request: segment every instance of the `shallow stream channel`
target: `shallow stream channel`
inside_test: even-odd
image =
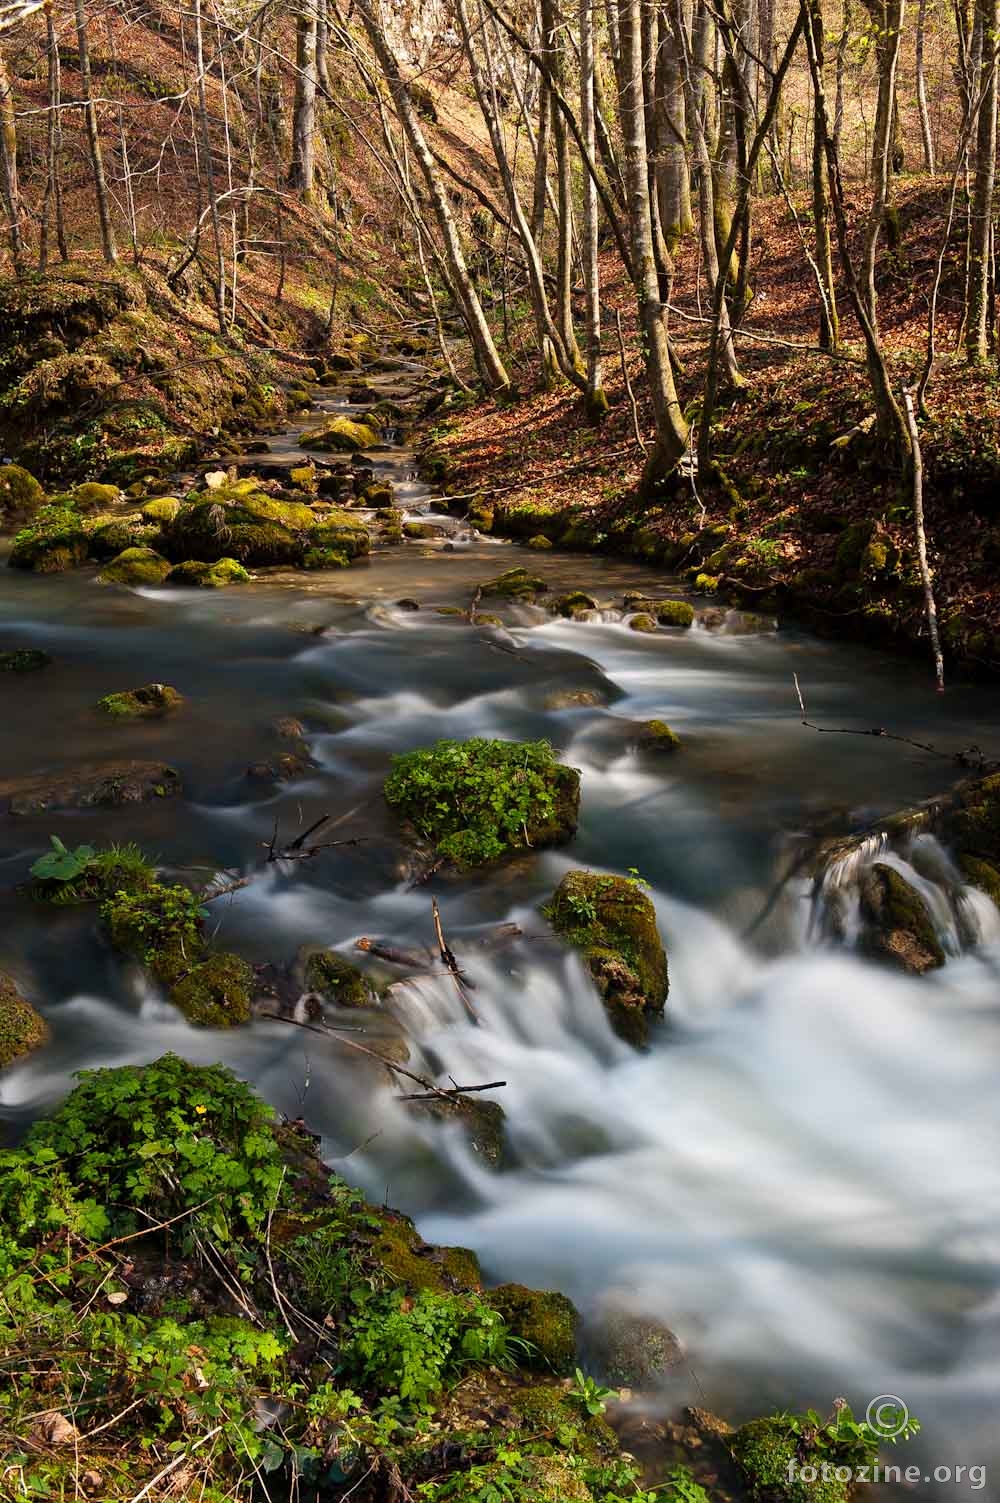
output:
[[[179,771],[183,795],[124,807],[20,815],[0,814],[0,961],[49,1021],[52,1042],[0,1075],[0,1114],[11,1137],[66,1094],[76,1069],[150,1060],[167,1051],[233,1067],[282,1112],[306,1119],[338,1173],[414,1216],[427,1241],[474,1247],[489,1278],[564,1290],[592,1320],[609,1301],[670,1326],[686,1355],[649,1399],[651,1413],[701,1403],[734,1418],[847,1397],[858,1414],[878,1395],[896,1395],[924,1425],[901,1462],[987,1467],[985,1496],[1000,1495],[1000,1158],[997,1141],[1000,917],[981,895],[963,887],[940,847],[901,862],[926,892],[948,961],[922,977],[879,966],[822,922],[823,887],[794,860],[804,838],[830,827],[846,829],[943,790],[955,775],[948,762],[902,740],[820,733],[801,724],[794,674],[816,724],[860,730],[878,726],[949,752],[975,743],[1000,756],[1000,692],[982,685],[934,695],[928,669],[696,601],[693,627],[630,630],[624,593],[679,596],[658,574],[618,560],[530,550],[479,536],[458,519],[432,515],[410,451],[395,446],[371,456],[409,517],[435,524],[438,535],[382,547],[348,570],[263,576],[243,588],[199,591],[101,587],[91,569],[46,578],[0,568],[0,644],[41,648],[55,660],[43,673],[1,676],[0,784],[120,758],[164,761]],[[35,904],[23,883],[53,833],[69,844],[135,840],[178,879],[253,878],[210,909],[222,945],[284,974],[306,946],[335,948],[369,968],[383,995],[378,1008],[332,1016],[345,1038],[379,1045],[441,1083],[507,1082],[487,1095],[506,1112],[504,1157],[491,1167],[456,1126],[407,1111],[388,1072],[336,1040],[264,1017],[234,1030],[195,1029],[100,937],[94,910]],[[468,736],[548,741],[583,777],[577,838],[464,878],[413,882],[382,787],[394,752]],[[643,1053],[616,1038],[581,960],[555,943],[539,908],[570,867],[641,876],[648,885],[670,960],[670,997]],[[478,584],[518,564],[599,602],[580,619],[560,619],[541,606],[482,601],[502,626],[468,616]],[[94,708],[103,694],[155,681],[176,686],[186,704],[162,720],[118,724]],[[247,778],[247,767],[276,757],[275,721],[300,720],[312,762],[284,781]],[[340,845],[304,861],[268,862],[270,843],[286,844],[325,814]],[[432,900],[473,987],[475,1019],[435,957]],[[356,949],[360,937],[432,957],[417,977]],[[682,741],[672,754],[643,749],[637,726],[666,720]],[[302,461],[292,435],[271,437],[269,462]],[[955,1490],[929,1480],[909,1495],[939,1499]]]

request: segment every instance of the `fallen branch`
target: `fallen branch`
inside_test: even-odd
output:
[[[484,1084],[472,1086],[455,1086],[453,1090],[444,1092],[444,1096],[457,1097],[507,1086],[507,1081],[495,1081]],[[442,1093],[436,1091],[434,1094],[418,1093],[402,1095],[399,1100],[418,1102],[438,1099]]]
[[[982,749],[976,745],[953,752],[943,751],[928,743],[924,743],[909,737],[892,732],[883,727],[864,728],[828,727],[819,726],[809,720],[797,674],[792,674],[801,713],[801,724],[819,733],[852,735],[879,738],[911,746],[939,758],[982,773],[995,769],[1000,765],[995,759],[988,759]]]
[[[463,983],[463,975],[454,952],[450,948],[444,936],[437,899],[432,898],[432,914],[439,951],[442,962],[450,973],[454,981],[461,1001],[472,1020],[477,1021],[476,1014]]]
[[[310,836],[316,833],[332,819],[331,815],[325,814],[286,846],[278,849],[279,824],[276,818],[270,841],[266,845],[268,864],[284,861],[306,860],[311,859],[324,850],[340,847],[355,847],[364,842],[368,837],[355,837],[339,840],[317,842],[311,845],[306,844]]]

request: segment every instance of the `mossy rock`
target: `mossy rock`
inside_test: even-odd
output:
[[[246,961],[231,952],[214,953],[189,969],[184,976],[170,987],[170,998],[191,1024],[208,1027],[227,1027],[249,1022],[255,981],[253,969]]]
[[[546,551],[552,549],[553,545],[552,541],[543,535],[539,534],[528,539],[525,546],[536,551]]]
[[[662,1322],[612,1305],[603,1310],[593,1334],[594,1350],[606,1381],[616,1387],[648,1388],[656,1386],[683,1361],[683,1351],[677,1338]]]
[[[181,777],[175,769],[161,762],[131,759],[78,767],[69,773],[9,779],[0,782],[0,802],[6,803],[10,815],[34,815],[54,810],[128,806],[133,804],[178,796],[182,791]]]
[[[638,737],[638,746],[640,751],[658,754],[672,753],[680,747],[681,740],[677,733],[663,720],[650,720],[643,724]]]
[[[532,575],[521,566],[507,571],[482,585],[481,590],[483,597],[498,596],[519,600],[532,601],[537,595],[546,593],[548,588],[545,581]]]
[[[211,563],[193,560],[187,561],[170,568],[165,583],[176,586],[209,589],[217,589],[250,582],[251,577],[247,570],[235,559],[223,557]]]
[[[71,502],[82,513],[103,511],[118,504],[122,499],[122,493],[118,486],[93,482],[85,482],[75,487],[70,494]]]
[[[324,1000],[344,1008],[370,1008],[376,1001],[373,987],[362,971],[338,952],[323,950],[314,953],[308,957],[304,973],[305,985],[308,990],[319,994]]]
[[[404,521],[402,530],[405,537],[414,540],[422,540],[435,539],[443,535],[442,529],[434,524],[415,521]]]
[[[728,1442],[731,1454],[743,1474],[753,1498],[759,1503],[847,1503],[851,1483],[839,1481],[832,1475],[828,1479],[819,1474],[814,1482],[804,1481],[796,1474],[801,1467],[809,1465],[809,1458],[802,1455],[800,1439],[780,1416],[755,1419],[739,1428]]]
[[[556,761],[548,742],[521,743],[474,738],[464,742],[447,740],[393,758],[393,768],[383,787],[387,803],[425,840],[433,842],[439,858],[462,868],[478,866],[516,850],[561,844],[573,836],[578,818],[580,772]]]
[[[652,615],[640,612],[630,617],[627,624],[631,631],[647,634],[651,634],[657,632],[657,621]]]
[[[876,861],[861,883],[861,910],[867,926],[863,941],[866,951],[908,973],[921,974],[944,964],[945,956],[925,902],[915,888],[893,867]]]
[[[316,494],[318,483],[318,473],[315,466],[311,464],[292,467],[289,471],[289,479],[292,487],[300,491],[311,494]]]
[[[15,536],[9,562],[10,567],[41,573],[62,572],[80,566],[87,558],[88,540],[83,521],[78,512],[69,508],[49,506],[38,511],[29,526],[21,529]]]
[[[117,692],[103,697],[98,703],[98,709],[115,719],[159,718],[181,707],[184,701],[180,693],[170,685],[150,684],[133,690]]]
[[[958,863],[968,883],[982,891],[990,898],[996,907],[1000,910],[1000,869],[992,863],[977,857],[966,855],[960,855]]]
[[[6,1068],[12,1061],[29,1053],[47,1042],[50,1036],[48,1025],[37,1011],[22,996],[10,977],[0,972],[0,1069]]]
[[[394,490],[391,484],[384,482],[372,482],[364,487],[359,498],[363,505],[374,510],[383,511],[393,508],[394,503]]]
[[[99,561],[107,561],[115,558],[128,549],[145,546],[145,539],[150,529],[142,523],[140,518],[122,518],[100,519],[87,525],[89,557]]]
[[[278,522],[255,516],[241,504],[229,504],[216,499],[200,499],[182,507],[172,522],[164,528],[162,548],[174,562],[194,561],[211,564],[227,557],[245,566],[297,565],[301,560],[307,546],[305,533],[295,532]],[[310,523],[315,522],[315,515],[309,512]]]
[[[171,571],[170,563],[153,549],[142,547],[131,547],[125,549],[105,566],[98,577],[100,582],[121,584],[131,587],[161,585]]]
[[[652,615],[660,625],[690,628],[695,618],[694,608],[688,601],[672,599],[653,599],[636,592],[629,592],[624,599],[625,609]]]
[[[262,492],[252,492],[243,496],[239,503],[240,508],[254,519],[276,523],[292,532],[308,532],[317,524],[318,516],[312,507],[302,502],[276,499]]]
[[[871,520],[852,523],[845,528],[836,548],[836,566],[841,576],[855,575],[860,571],[865,553],[877,530],[877,524]]]
[[[313,547],[307,550],[303,557],[302,567],[307,570],[328,570],[345,568],[349,566],[350,560],[344,552],[338,549]]]
[[[307,537],[312,549],[321,549],[343,554],[350,560],[368,555],[371,545],[371,535],[363,523],[346,511],[330,509],[313,527]]]
[[[328,419],[320,426],[309,429],[300,435],[300,443],[303,448],[320,451],[355,452],[375,446],[379,441],[379,435],[376,429],[369,424],[338,416]]]
[[[495,509],[491,502],[483,498],[477,498],[470,503],[466,514],[466,519],[470,526],[482,533],[487,534],[493,531],[495,520]]]
[[[598,603],[592,596],[581,590],[573,590],[559,597],[552,603],[551,608],[554,613],[568,619],[572,619],[598,608]]]
[[[955,793],[952,805],[944,819],[944,834],[959,852],[1000,864],[1000,773],[960,784]]]
[[[371,1214],[370,1253],[394,1284],[413,1291],[428,1290],[438,1292],[481,1291],[482,1281],[478,1258],[472,1250],[458,1247],[431,1246],[423,1241],[410,1218],[392,1210],[383,1208]]]
[[[615,1031],[628,1042],[640,1047],[647,1040],[649,1014],[662,1014],[669,987],[667,958],[657,926],[653,903],[635,880],[577,870],[568,872],[543,911],[557,934],[583,954]]]
[[[182,503],[178,498],[170,496],[161,496],[146,501],[142,507],[141,514],[144,521],[149,524],[160,525],[168,525],[175,519],[181,508]]]
[[[20,674],[38,671],[52,664],[53,660],[48,653],[39,649],[21,648],[0,653],[0,672],[9,672]]]
[[[706,573],[702,571],[696,573],[694,580],[694,586],[699,592],[707,594],[713,594],[718,591],[720,583],[720,578]]]
[[[488,1299],[491,1306],[503,1316],[512,1333],[530,1343],[534,1349],[528,1360],[531,1366],[548,1369],[559,1374],[567,1374],[573,1371],[576,1358],[579,1315],[571,1301],[560,1292],[535,1290],[519,1284],[510,1283],[501,1285],[489,1291]]]
[[[28,470],[18,464],[0,466],[0,523],[7,525],[11,520],[31,517],[44,503],[45,494],[41,485]]]
[[[503,1134],[505,1115],[501,1104],[462,1095],[447,1098],[435,1097],[429,1100],[407,1102],[411,1114],[445,1124],[453,1123],[461,1128],[473,1152],[492,1167],[499,1165],[503,1155],[504,1139]]]

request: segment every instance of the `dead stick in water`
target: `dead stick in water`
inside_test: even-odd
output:
[[[981,773],[998,766],[996,759],[987,758],[982,749],[975,745],[953,752],[945,752],[928,743],[923,743],[912,738],[892,732],[883,727],[862,728],[830,727],[819,726],[809,720],[797,674],[793,673],[793,680],[801,712],[801,724],[819,733],[851,735],[883,739],[911,746],[935,756]]]
[[[472,1021],[478,1021],[475,1011],[465,989],[461,971],[456,957],[448,945],[444,935],[437,901],[435,897],[432,901],[432,912],[436,936],[442,961],[453,977],[460,998]]]

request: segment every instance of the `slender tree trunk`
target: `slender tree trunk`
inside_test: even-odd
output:
[[[546,208],[549,191],[548,176],[548,164],[551,111],[548,85],[543,78],[540,83],[538,94],[538,123],[533,183],[533,197],[531,223],[532,235],[537,244],[541,246],[545,228]]]
[[[460,304],[480,374],[488,389],[495,392],[506,391],[510,386],[510,379],[497,351],[487,321],[467,267],[458,230],[431,151],[423,134],[409,90],[402,76],[398,62],[379,20],[372,0],[355,0],[356,7],[388,85],[398,117],[421,170],[440,230],[450,277]]]
[[[819,102],[814,97],[812,149],[812,199],[814,234],[814,257],[823,295],[820,300],[819,341],[821,348],[835,350],[839,342],[839,324],[834,283],[832,242],[830,226],[830,202],[824,153],[822,123],[818,118]],[[822,26],[813,24],[812,43],[821,74],[824,67],[824,36]]]
[[[194,0],[195,46],[195,64],[198,82],[198,113],[206,184],[216,261],[215,291],[216,309],[220,332],[227,333],[225,259],[212,156],[212,149],[207,100],[205,71],[202,0]]]
[[[861,281],[869,319],[877,334],[877,301],[875,283],[875,272],[879,239],[887,215],[898,128],[896,80],[906,0],[864,0],[879,32],[876,50],[878,62],[878,95],[872,160],[873,194],[866,227]]]
[[[24,247],[21,229],[21,214],[18,178],[16,118],[11,80],[2,50],[0,50],[0,177],[2,181],[2,198],[7,221],[7,234],[15,272],[19,275],[22,270]]]
[[[583,373],[584,364],[576,338],[572,313],[573,207],[572,172],[566,123],[554,100],[550,99],[551,109],[551,126],[556,162],[558,210],[556,271],[556,318],[566,358],[577,372]],[[543,29],[542,47],[554,85],[561,93],[565,93],[565,74],[561,20],[554,0],[540,0]]]
[[[677,464],[688,448],[689,432],[675,386],[654,251],[652,221],[650,213],[644,99],[640,0],[618,0],[618,20],[621,48],[620,89],[620,113],[625,154],[625,174],[628,197],[632,269],[655,423],[655,442],[647,458],[643,484],[648,486],[665,477]]]
[[[587,370],[586,406],[591,419],[599,421],[607,411],[608,403],[603,384],[601,333],[600,275],[598,250],[599,208],[596,189],[589,175],[585,173],[583,187],[583,269],[586,292]],[[594,87],[595,60],[593,0],[580,0],[579,24],[580,34],[581,131],[592,155],[595,148],[595,110]]]
[[[674,254],[684,235],[690,232],[694,223],[691,201],[691,188],[687,149],[687,129],[682,58],[683,52],[678,28],[685,24],[681,11],[683,0],[676,0],[668,12],[667,5],[657,5],[658,44],[655,93],[658,125],[659,151],[656,172],[661,227],[668,250]]]
[[[935,149],[928,104],[925,69],[925,52],[927,9],[927,0],[919,0],[915,47],[916,92],[922,139],[925,167],[928,173],[935,174]]]
[[[970,363],[982,363],[988,358],[990,297],[991,247],[997,140],[997,46],[998,0],[976,0],[979,28],[983,38],[978,92],[980,103],[976,142],[974,177],[970,214],[968,294],[965,327],[967,357]]]
[[[318,88],[323,95],[329,95],[331,91],[331,82],[328,59],[330,40],[329,17],[329,0],[315,0],[316,18],[316,75]]]
[[[292,154],[288,185],[300,192],[308,203],[312,198],[315,182],[315,148],[317,81],[317,14],[314,4],[310,3],[296,18],[296,77],[292,129]]]
[[[851,0],[842,0],[842,22],[836,50],[836,83],[835,110],[833,134],[834,145],[839,157],[845,107],[845,86],[847,55],[850,38],[853,15]]]
[[[88,142],[91,169],[94,182],[104,259],[111,265],[118,261],[118,252],[112,220],[104,168],[97,111],[93,101],[89,44],[85,0],[75,0],[75,20],[79,62],[81,91]]]

